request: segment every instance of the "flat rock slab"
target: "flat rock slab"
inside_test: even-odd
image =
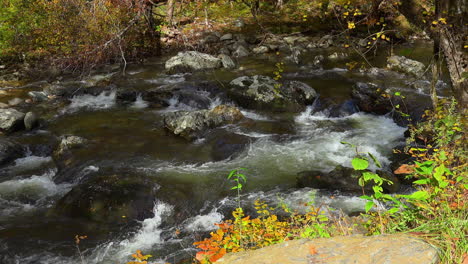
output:
[[[432,246],[417,238],[406,235],[381,235],[371,237],[357,236],[326,238],[315,239],[311,240],[307,239],[288,241],[275,245],[255,250],[228,254],[216,262],[224,264],[337,264],[434,264],[439,262],[438,250]]]

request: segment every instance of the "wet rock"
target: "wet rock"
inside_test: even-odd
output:
[[[232,59],[227,55],[223,54],[218,55],[218,57],[219,58],[220,58],[222,62],[223,67],[227,69],[232,69],[236,67],[236,65]]]
[[[317,94],[313,88],[301,82],[295,81],[286,82],[282,84],[266,76],[256,75],[251,77],[245,76],[237,78],[230,82],[230,86],[229,95],[238,103],[242,106],[247,108],[262,109],[266,109],[276,111],[287,111],[298,112],[304,110],[306,105],[312,103]]]
[[[24,152],[23,147],[19,144],[13,141],[7,139],[3,137],[0,137],[0,165],[4,165],[18,158],[22,157]]]
[[[27,130],[31,130],[36,127],[39,123],[39,119],[37,115],[33,112],[28,112],[25,114],[24,121],[24,125],[26,129]]]
[[[252,141],[251,137],[236,134],[232,133],[227,135],[224,133],[219,133],[215,135],[210,135],[209,141],[214,143],[212,143],[211,155],[214,161],[219,161],[224,160],[230,158],[234,158],[246,148]]]
[[[335,52],[331,54],[328,57],[328,59],[333,60],[342,60],[347,58],[349,54],[340,52]]]
[[[245,57],[250,55],[250,53],[248,49],[242,45],[239,45],[235,50],[233,53],[233,56],[236,57]]]
[[[102,87],[110,85],[112,82],[112,78],[116,76],[117,73],[116,72],[112,72],[114,73],[100,74],[94,75],[84,79],[80,82],[82,82],[84,87],[88,88],[95,87]]]
[[[116,102],[124,104],[135,102],[138,96],[138,92],[134,90],[131,90],[126,89],[122,90],[118,90],[116,93]]]
[[[351,115],[355,113],[359,112],[359,108],[355,101],[353,100],[347,100],[341,104],[333,106],[330,110],[330,112],[329,116],[332,117],[342,117]]]
[[[9,106],[10,105],[0,102],[0,109],[8,108]]]
[[[325,173],[318,171],[305,171],[298,173],[297,184],[299,188],[308,187],[335,190],[358,193],[362,193],[362,188],[358,185],[358,180],[361,175],[361,171],[356,171],[352,168],[349,168],[338,165],[332,172]],[[386,183],[382,186],[386,192],[393,193],[399,190],[400,186],[399,181],[393,174],[382,171],[377,171],[377,174],[381,177],[393,182],[392,185]],[[368,183],[364,188],[367,192],[372,192],[372,184]]]
[[[315,56],[312,62],[312,66],[316,69],[322,69],[323,67],[323,63],[325,59],[323,55],[319,55]]]
[[[164,116],[164,124],[167,129],[176,135],[181,136],[189,140],[195,139],[201,136],[208,129],[227,124],[237,122],[244,118],[241,112],[237,108],[225,105],[220,105],[211,110],[187,111],[183,111],[168,113]]]
[[[73,91],[77,90],[78,88],[76,87],[73,89],[70,87],[68,87],[58,83],[54,83],[52,84],[46,84],[43,88],[43,92],[48,96],[68,96],[73,94]]]
[[[143,220],[152,216],[152,210],[158,187],[152,180],[147,177],[125,174],[127,175],[100,175],[76,186],[62,198],[58,201],[52,213],[73,217],[84,218],[98,222],[121,222],[123,218],[130,219]]]
[[[229,33],[225,34],[220,37],[220,41],[226,41],[233,40],[233,34]]]
[[[25,114],[21,112],[11,108],[8,108],[4,109],[0,109],[0,131],[7,132],[13,132],[22,129],[24,126],[23,119],[24,121]]]
[[[76,136],[70,135],[60,137],[60,142],[57,147],[54,151],[52,155],[55,164],[58,169],[57,178],[59,182],[66,178],[63,174],[62,170],[69,168],[75,167],[76,164],[80,162],[74,152],[79,149],[83,148],[88,141],[86,139]]]
[[[48,100],[48,94],[42,91],[29,91],[28,94],[34,102],[43,102]]]
[[[23,99],[17,98],[12,98],[14,99],[10,99],[8,102],[9,105],[12,106],[17,106],[23,103],[24,101]]]
[[[195,51],[188,51],[186,52],[180,52],[175,56],[166,61],[165,65],[165,69],[171,72],[183,72],[201,70],[221,68],[222,66],[222,60],[211,55],[202,53]]]
[[[142,93],[142,99],[154,105],[161,106],[174,106],[185,105],[191,108],[200,109],[209,109],[212,102],[211,99],[221,95],[221,91],[218,85],[212,82],[183,82],[181,83],[171,84],[162,86],[148,90]]]
[[[260,47],[256,47],[252,49],[252,52],[256,54],[262,54],[267,53],[269,52],[269,48],[266,46],[258,46]]]
[[[325,35],[317,42],[316,46],[320,48],[327,48],[333,45],[333,37],[330,35]]]
[[[321,263],[338,264],[350,263],[361,264],[375,264],[379,263],[394,264],[435,264],[439,262],[438,249],[418,238],[403,234],[396,234],[392,235],[366,236],[355,235],[355,236],[295,240],[283,242],[275,245],[255,250],[227,254],[216,262],[220,264],[251,264],[270,263],[293,264]]]
[[[387,67],[390,69],[406,73],[412,75],[416,77],[421,77],[424,73],[425,69],[425,65],[423,63],[413,60],[407,58],[402,56],[392,56],[388,58],[387,63]]]
[[[363,83],[359,82],[354,85],[353,88],[351,97],[356,101],[358,106],[360,110],[365,112],[379,114],[385,114],[393,110],[393,107],[389,99],[384,97],[383,98],[382,93],[377,85],[370,83]]]

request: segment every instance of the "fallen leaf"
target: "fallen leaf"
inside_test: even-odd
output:
[[[394,171],[394,174],[410,174],[414,172],[414,165],[402,164],[404,165],[402,165]]]
[[[312,255],[314,255],[318,253],[317,250],[314,245],[310,245],[309,248],[309,253]]]

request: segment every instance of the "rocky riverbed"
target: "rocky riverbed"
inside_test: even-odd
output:
[[[390,49],[383,48],[378,56],[371,59],[372,66],[348,68],[346,62],[364,63],[359,57],[344,49],[329,36],[314,38],[299,35],[277,36],[264,40],[235,34],[213,35],[205,40],[218,48],[217,54],[204,54],[193,50],[149,61],[143,65],[130,65],[123,76],[116,67],[108,66],[83,79],[62,78],[25,83],[3,82],[0,91],[0,263],[81,263],[74,242],[75,235],[88,235],[80,244],[84,259],[89,263],[124,263],[137,248],[167,262],[177,263],[192,256],[196,250],[190,244],[215,228],[214,224],[229,216],[236,203],[226,177],[230,170],[244,167],[248,178],[242,198],[243,207],[250,208],[257,198],[275,205],[280,197],[293,208],[304,210],[303,204],[313,197],[314,203],[353,215],[363,211],[365,201],[358,198],[361,190],[349,166],[355,150],[339,143],[345,141],[358,145],[360,150],[373,153],[385,167],[380,173],[395,182],[386,192],[406,192],[411,190],[391,171],[404,158],[393,154],[392,149],[404,144],[405,124],[416,122],[430,104],[429,83],[424,72],[429,60],[430,45],[423,43],[394,47],[395,56],[390,56]],[[443,96],[450,94],[448,85],[441,81],[437,86]],[[276,76],[278,62],[281,66],[281,77]]]

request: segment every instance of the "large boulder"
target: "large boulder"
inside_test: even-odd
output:
[[[324,189],[347,191],[346,192],[362,193],[362,187],[358,185],[358,180],[362,173],[351,168],[350,168],[339,165],[333,170],[331,172],[325,173],[318,171],[305,171],[298,173],[298,187],[308,187]],[[394,182],[391,185],[386,183],[382,186],[386,192],[392,193],[398,191],[400,186],[399,179],[392,174],[382,171],[377,171],[376,173],[383,178]],[[372,184],[366,184],[363,189],[368,192],[372,192]]]
[[[241,112],[237,108],[225,105],[220,105],[211,110],[187,111],[182,111],[167,113],[164,117],[164,124],[167,129],[176,135],[181,136],[189,140],[195,139],[203,134],[208,129],[231,123],[237,122],[244,118]]]
[[[247,108],[262,109],[266,109],[276,111],[284,111],[299,112],[304,110],[306,105],[311,104],[317,96],[316,90],[304,83],[296,81],[289,81],[281,83],[267,76],[256,75],[251,77],[247,76],[240,77],[233,80],[230,83],[229,95],[240,105]]]
[[[263,264],[270,263],[293,264],[321,263],[336,264],[352,263],[357,264],[433,264],[439,263],[439,250],[433,246],[423,241],[422,239],[403,234],[395,234],[391,235],[367,236],[350,236],[326,238],[292,240],[255,250],[251,250],[227,254],[216,262],[220,264]]]
[[[121,222],[123,218],[130,219],[144,220],[145,218],[152,217],[152,210],[158,185],[147,177],[126,174],[124,175],[103,175],[97,176],[83,183],[76,186],[62,198],[58,201],[52,213],[66,216],[83,218],[98,222]]]
[[[10,140],[5,139],[7,138],[0,137],[0,165],[3,165],[16,159],[21,157],[22,156],[24,151],[22,146],[19,144]]]
[[[422,63],[418,61],[412,60],[402,56],[398,56],[394,55],[395,56],[390,56],[387,61],[387,67],[390,69],[406,73],[412,75],[416,77],[420,77],[424,74],[425,70],[425,65]]]
[[[376,85],[372,83],[367,83],[357,82],[353,87],[351,97],[356,101],[358,106],[361,111],[369,113],[380,114],[385,114],[393,110],[392,102],[387,98],[383,96],[383,91]]]
[[[180,52],[175,56],[166,61],[165,65],[165,69],[170,72],[187,72],[201,70],[214,69],[222,67],[222,60],[211,55],[202,53],[195,51],[188,51],[186,52]]]
[[[23,119],[24,121],[25,114],[21,112],[11,108],[8,108],[4,109],[0,109],[0,131],[7,132],[13,132],[23,128],[24,126]]]

